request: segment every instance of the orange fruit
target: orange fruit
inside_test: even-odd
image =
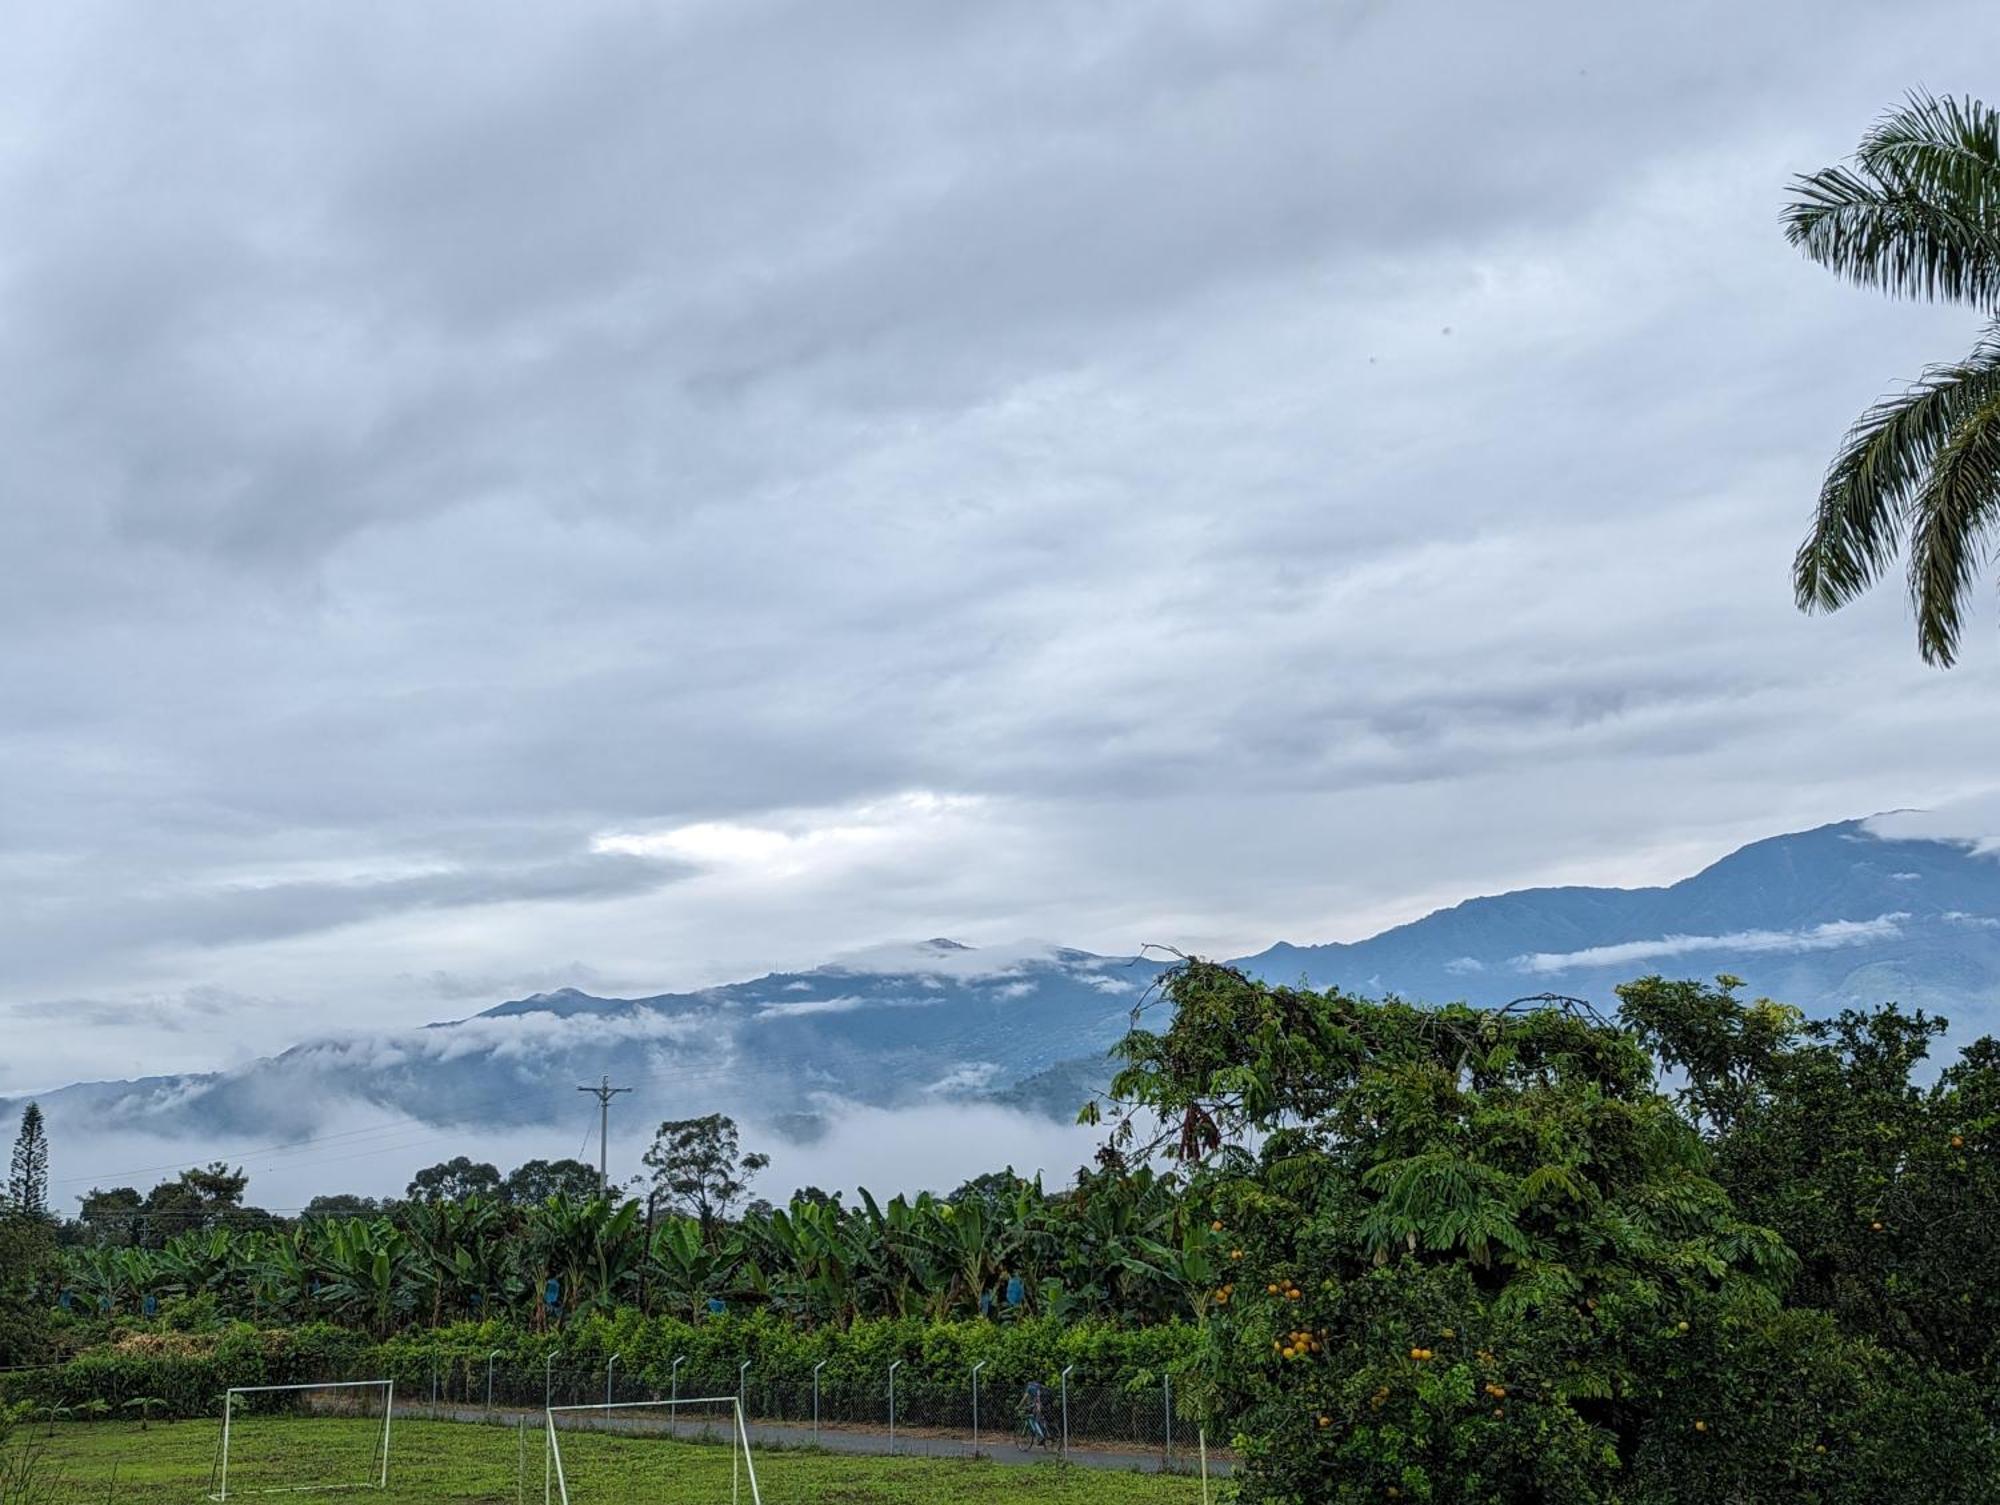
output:
[[[1955,1133],[1951,1138],[1951,1144],[1953,1148],[1963,1148],[1965,1142],[1963,1136]]]
[[[1694,1422],[1694,1430],[1701,1434],[1707,1432],[1707,1424],[1705,1420],[1698,1420]]]
[[[1690,1331],[1690,1324],[1684,1320],[1677,1323],[1677,1331],[1681,1333],[1686,1333]]]

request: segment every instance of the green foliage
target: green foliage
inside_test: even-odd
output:
[[[1652,978],[1621,988],[1624,1019],[1686,1080],[1679,1095],[1710,1126],[1716,1176],[1745,1216],[1776,1230],[1803,1258],[1793,1300],[1832,1312],[1843,1327],[1922,1362],[1977,1378],[1990,1395],[2000,1383],[2000,1293],[1989,1273],[2000,1265],[2000,1047],[1989,1039],[1974,1043],[1927,1085],[1917,1081],[1944,1021],[1890,1007],[1814,1023],[1766,1001],[1744,1002],[1733,978],[1712,986]]]
[[[5,1203],[6,1209],[15,1216],[40,1220],[48,1217],[48,1141],[42,1112],[36,1102],[31,1101],[24,1108],[12,1154]]]
[[[1977,1387],[1962,1377],[1948,1377],[1842,1335],[1824,1312],[1790,1311],[1755,1321],[1726,1320],[1698,1328],[1673,1344],[1631,1472],[1633,1505],[1724,1505],[1747,1500],[1815,1501],[1823,1505],[1872,1505],[1895,1499],[1989,1502],[2000,1496],[1991,1424]]]
[[[643,1160],[652,1173],[652,1205],[674,1210],[696,1220],[705,1239],[712,1239],[720,1223],[745,1196],[750,1180],[770,1163],[767,1154],[741,1151],[736,1123],[724,1114],[711,1114],[699,1118],[662,1122]]]
[[[519,1166],[506,1177],[500,1188],[500,1194],[505,1201],[517,1204],[536,1204],[555,1198],[570,1200],[587,1200],[597,1195],[599,1190],[599,1172],[596,1168],[572,1157],[554,1160],[532,1159]]]
[[[45,1220],[9,1211],[0,1212],[0,1368],[38,1362],[45,1358],[49,1340],[49,1310],[59,1270],[53,1230]]]
[[[1922,1498],[1991,1501],[2000,1460],[2000,1044],[1976,1042],[1932,1080],[1923,1075],[1943,1022],[1890,1007],[1816,1022],[1739,987],[1647,979],[1623,988],[1620,1027],[1561,999],[1492,1011],[1263,986],[1225,968],[1189,961],[1165,979],[1173,1022],[1127,1036],[1099,1166],[1058,1191],[1007,1172],[976,1178],[947,1198],[807,1195],[725,1219],[750,1163],[725,1136],[707,1141],[730,1181],[702,1220],[596,1195],[419,1199],[370,1214],[240,1228],[221,1216],[160,1242],[121,1238],[129,1199],[104,1193],[97,1242],[63,1252],[58,1312],[43,1223],[17,1218],[43,1252],[0,1262],[35,1333],[28,1347],[71,1355],[55,1369],[0,1377],[0,1399],[32,1403],[45,1420],[102,1413],[207,1414],[226,1385],[375,1373],[473,1395],[489,1354],[534,1377],[559,1350],[563,1368],[654,1388],[731,1390],[746,1358],[752,1385],[804,1391],[818,1365],[826,1393],[878,1399],[892,1361],[905,1407],[943,1405],[980,1363],[988,1385],[1010,1388],[1073,1368],[1076,1383],[1154,1391],[1169,1371],[1186,1417],[1239,1441],[1245,1502],[1404,1499],[1471,1505],[1691,1505],[1754,1500],[1865,1501],[1907,1484]],[[174,1183],[199,1202],[234,1205],[241,1179],[219,1166]]]
[[[1827,1314],[1786,1307],[1802,1262],[1775,1230],[1742,1216],[1717,1173],[1719,1158],[1664,1093],[1640,1037],[1564,1005],[1497,1011],[1413,1006],[1261,985],[1225,967],[1189,962],[1168,975],[1171,1027],[1128,1036],[1116,1085],[1114,1145],[1122,1154],[1157,1143],[1195,1168],[1195,1189],[1216,1210],[1208,1244],[1225,1261],[1206,1321],[1201,1399],[1213,1423],[1234,1422],[1243,1454],[1243,1501],[1634,1502],[1880,1498],[1829,1481],[1823,1433],[1838,1432],[1853,1479],[1881,1480],[1908,1439],[1930,1428],[1945,1444],[1910,1472],[1937,1482],[1936,1498],[1982,1499],[1999,1458],[1975,1389],[1846,1334]],[[1742,1129],[1763,1110],[1752,1063],[1783,1058],[1796,1016],[1699,991],[1664,1000],[1654,990],[1627,1007],[1646,1038],[1677,1064],[1703,1063],[1687,1099],[1708,1122]],[[1891,1023],[1830,1048],[1856,1072],[1892,1082],[1910,1053],[1910,1032]],[[1727,1466],[1700,1468],[1690,1449],[1727,1444]]]
[[[478,1197],[491,1197],[498,1193],[502,1184],[501,1174],[494,1164],[474,1161],[462,1154],[450,1160],[424,1168],[415,1173],[406,1190],[409,1200],[423,1202],[455,1201]]]
[[[590,1316],[553,1335],[486,1321],[404,1332],[379,1345],[348,1329],[326,1325],[263,1331],[239,1324],[199,1337],[135,1333],[49,1369],[0,1377],[0,1396],[69,1414],[94,1399],[115,1410],[147,1408],[151,1416],[190,1417],[216,1415],[220,1396],[231,1385],[286,1383],[357,1374],[393,1379],[411,1395],[424,1394],[433,1371],[475,1396],[487,1357],[536,1375],[559,1347],[564,1368],[599,1374],[615,1352],[626,1380],[668,1392],[679,1357],[681,1389],[735,1390],[738,1364],[749,1358],[756,1384],[801,1392],[810,1388],[815,1364],[827,1395],[879,1396],[891,1361],[902,1360],[897,1387],[905,1409],[962,1399],[972,1364],[984,1361],[989,1385],[1016,1387],[1032,1377],[1050,1383],[1068,1366],[1077,1385],[1122,1384],[1152,1392],[1160,1373],[1192,1365],[1198,1334],[1183,1323],[1133,1329],[1106,1323],[1067,1323],[1044,1317],[1004,1324],[974,1319],[935,1323],[916,1317],[857,1321],[847,1328],[806,1328],[769,1311],[692,1322],[670,1317],[647,1318],[630,1308]]]

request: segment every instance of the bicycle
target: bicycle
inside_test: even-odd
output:
[[[1014,1438],[1015,1445],[1021,1452],[1032,1452],[1035,1448],[1055,1449],[1056,1443],[1044,1421],[1024,1406],[1017,1411]]]

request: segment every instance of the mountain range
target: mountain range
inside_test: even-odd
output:
[[[506,1002],[472,1016],[398,1033],[318,1038],[229,1072],[77,1084],[40,1097],[51,1117],[178,1137],[312,1134],[333,1103],[357,1103],[436,1125],[518,1127],[574,1118],[574,1084],[605,1074],[696,1110],[747,1113],[789,1139],[809,1142],[842,1107],[991,1102],[1065,1118],[1108,1077],[1105,1057],[1169,958],[1114,958],[1051,945],[981,950],[940,938],[696,992],[605,999],[567,988]],[[1820,1012],[1893,1000],[1947,1014],[1959,1039],[1994,1028],[2000,1017],[2000,863],[1980,841],[1915,834],[1911,823],[1884,816],[1755,841],[1676,884],[1651,888],[1546,887],[1476,898],[1353,943],[1273,945],[1238,964],[1273,981],[1335,985],[1364,994],[1495,1003],[1548,991],[1587,998],[1608,1011],[1615,983],[1647,973],[1742,976],[1752,990]]]

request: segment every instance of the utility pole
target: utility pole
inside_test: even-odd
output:
[[[579,1085],[576,1090],[596,1096],[600,1104],[600,1196],[608,1195],[608,1111],[611,1099],[617,1095],[636,1090],[630,1087],[611,1085],[607,1074],[598,1085]]]

